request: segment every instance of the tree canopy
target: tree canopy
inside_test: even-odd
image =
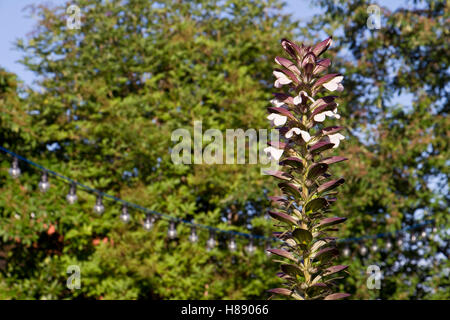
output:
[[[326,12],[304,25],[285,12],[279,0],[109,1],[80,0],[81,28],[70,30],[66,24],[66,7],[35,6],[40,21],[29,38],[17,41],[17,47],[24,55],[22,63],[36,74],[37,82],[33,87],[22,86],[15,75],[0,69],[0,134],[1,145],[46,167],[102,191],[165,214],[219,228],[268,236],[272,232],[271,222],[263,218],[269,207],[267,196],[276,190],[274,180],[260,174],[260,165],[173,164],[170,156],[172,131],[182,127],[192,131],[194,121],[201,120],[204,129],[269,128],[266,110],[272,97],[274,58],[280,54],[280,40],[285,37],[309,44],[325,39],[324,33],[333,36],[334,44],[325,54],[334,61],[333,69],[344,75],[344,90],[339,106],[346,137],[340,149],[350,160],[346,166],[333,168],[333,175],[347,177],[333,210],[348,219],[337,236],[344,238],[393,232],[432,218],[440,235],[412,243],[407,232],[404,246],[385,250],[386,237],[377,240],[380,249],[369,258],[360,255],[354,242],[350,258],[342,257],[342,264],[350,264],[349,275],[341,286],[355,298],[412,299],[448,299],[448,260],[437,257],[448,256],[448,242],[442,241],[448,233],[448,162],[449,156],[448,83],[448,3],[430,0],[391,12],[383,8],[381,30],[367,29],[369,0],[313,1]],[[100,218],[93,213],[95,195],[78,192],[78,202],[69,206],[64,198],[70,185],[50,176],[51,189],[43,195],[37,187],[41,172],[21,163],[22,176],[16,181],[8,176],[11,157],[1,156],[0,179],[0,298],[73,299],[253,299],[270,297],[266,290],[277,285],[276,267],[260,248],[252,255],[240,250],[230,254],[219,234],[220,245],[208,252],[204,245],[209,233],[199,230],[200,242],[188,243],[189,227],[179,224],[177,240],[167,240],[167,221],[158,221],[150,233],[140,227],[145,214],[131,208],[132,222],[124,225],[119,219],[120,207],[104,198],[106,210]],[[380,290],[368,290],[366,268],[372,264],[379,265],[383,274]],[[81,267],[81,289],[70,291],[66,286],[68,265]],[[246,244],[245,239],[237,239],[240,247]],[[422,231],[431,234],[431,226]]]

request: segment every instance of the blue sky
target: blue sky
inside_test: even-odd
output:
[[[58,5],[65,4],[69,0],[0,0],[0,38],[1,42],[0,51],[0,66],[11,72],[18,74],[19,78],[27,84],[31,84],[32,80],[35,78],[32,72],[28,71],[17,62],[21,57],[20,53],[13,49],[13,44],[16,39],[25,37],[33,28],[35,22],[33,18],[27,17],[27,14],[22,10],[27,6],[33,4],[48,3]],[[321,11],[312,7],[309,0],[286,0],[287,5],[286,9],[290,12],[297,18],[303,20],[307,20],[315,14]],[[406,2],[404,0],[383,0],[379,1],[373,1],[392,10],[394,10]]]

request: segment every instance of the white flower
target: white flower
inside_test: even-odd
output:
[[[283,149],[278,149],[274,147],[270,146],[266,148],[263,151],[266,153],[270,160],[272,159],[279,160],[281,157],[284,151]]]
[[[283,85],[288,84],[292,82],[283,72],[277,71],[273,71],[274,76],[277,78],[274,85],[277,88],[281,88]]]
[[[322,122],[325,120],[326,116],[331,117],[333,117],[337,119],[340,119],[340,115],[338,114],[337,113],[337,107],[332,111],[327,111],[320,113],[316,114],[314,117],[314,121],[318,122]]]
[[[344,140],[345,138],[342,134],[338,133],[334,133],[336,134],[332,134],[328,135],[328,138],[330,142],[334,144],[333,148],[337,148],[339,145],[340,144],[340,140]]]
[[[309,142],[311,138],[309,133],[296,127],[294,127],[287,132],[285,136],[287,138],[291,138],[295,132],[296,135],[301,135],[303,140],[306,142]]]
[[[309,96],[308,95],[305,91],[301,91],[293,100],[294,104],[297,105],[301,104],[302,102],[302,98],[301,96],[302,94],[307,97],[313,102],[315,102],[315,100]]]
[[[343,76],[338,76],[336,77],[335,77],[329,81],[323,84],[323,85],[327,90],[331,91],[335,91],[335,90],[339,91],[343,91],[344,88],[341,82],[343,80]]]
[[[274,126],[280,126],[285,124],[287,120],[287,116],[280,115],[275,113],[272,113],[266,118],[271,121],[273,127]]]
[[[283,107],[281,106],[285,105],[285,103],[280,101],[277,99],[274,99],[270,100],[271,104],[276,107]]]

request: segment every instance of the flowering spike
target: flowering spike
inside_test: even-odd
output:
[[[330,285],[333,275],[347,269],[347,266],[333,264],[339,253],[336,246],[336,238],[330,236],[329,232],[336,229],[339,224],[345,222],[346,218],[327,216],[330,207],[336,201],[335,192],[329,192],[344,183],[344,179],[330,179],[329,166],[348,159],[338,156],[323,157],[323,153],[336,149],[345,137],[342,133],[343,127],[335,125],[322,126],[328,121],[341,118],[337,112],[338,104],[334,101],[338,96],[327,96],[327,91],[338,92],[343,90],[343,75],[336,73],[322,75],[331,64],[331,60],[317,58],[329,48],[332,42],[331,37],[311,47],[299,46],[286,38],[281,41],[282,46],[294,61],[279,56],[274,59],[281,68],[274,70],[276,88],[289,88],[283,92],[274,93],[275,99],[271,100],[273,107],[268,107],[273,126],[279,127],[280,134],[285,138],[286,142],[270,142],[265,151],[272,158],[278,161],[282,169],[266,173],[282,181],[278,185],[284,195],[270,198],[276,209],[268,212],[282,230],[273,234],[284,242],[281,247],[267,250],[281,261],[281,272],[276,275],[285,281],[286,288],[269,289],[270,293],[282,295],[296,299],[343,299],[347,294],[334,292],[335,286]]]

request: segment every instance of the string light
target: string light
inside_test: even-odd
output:
[[[104,212],[105,208],[102,202],[102,198],[101,195],[98,195],[96,200],[96,204],[95,204],[93,209],[96,214],[100,215]]]
[[[75,181],[56,172],[52,171],[5,148],[0,145],[1,150],[13,156],[12,164],[9,173],[13,178],[17,178],[21,173],[19,166],[19,160],[26,162],[42,171],[42,176],[38,186],[42,192],[46,192],[50,188],[50,184],[48,180],[48,174],[51,174],[69,182],[71,186],[66,198],[69,203],[73,203],[77,200],[76,191],[76,187],[79,186],[86,191],[98,194],[94,208],[94,212],[100,215],[104,212],[105,208],[102,202],[102,196],[107,197],[117,202],[121,202],[125,206],[130,206],[147,213],[147,218],[144,222],[144,229],[150,230],[155,222],[157,216],[163,217],[171,222],[168,234],[169,238],[173,239],[177,237],[177,232],[175,226],[175,222],[180,222],[192,225],[195,235],[192,239],[198,241],[198,237],[196,233],[195,227],[209,229],[211,233],[216,232],[226,233],[232,235],[228,245],[229,251],[236,251],[237,245],[234,236],[240,236],[252,239],[265,239],[267,248],[270,241],[280,241],[279,239],[227,230],[220,229],[209,226],[194,223],[151,210],[104,193]],[[354,242],[361,241],[365,239],[374,239],[382,237],[389,237],[393,232],[354,238],[340,239],[336,241],[341,242]],[[404,232],[407,230],[422,228],[426,225],[434,222],[434,220],[428,220],[423,223],[407,227],[399,231],[395,232],[394,234]],[[127,208],[125,215],[122,208],[121,219],[125,222],[132,220]],[[350,256],[350,250],[347,246],[343,252],[345,256]],[[404,244],[401,238],[396,241],[397,246],[401,247]],[[412,234],[410,240],[417,241],[419,235]],[[216,245],[216,241],[213,237],[208,240],[210,244]],[[432,229],[433,234],[437,234],[438,230],[435,224]],[[392,244],[389,240],[386,244],[386,249],[392,248]],[[360,250],[363,254],[367,254],[368,249],[364,247]],[[255,249],[254,245],[249,245],[244,248],[246,250],[253,247],[250,251]],[[420,235],[425,238],[427,235],[424,229]],[[265,253],[270,255],[270,251]],[[375,249],[372,245],[371,250]]]
[[[271,249],[270,243],[268,242],[266,242],[265,249],[264,249],[266,256],[269,256],[267,257],[271,256],[271,252],[267,251]]]
[[[153,227],[154,223],[155,223],[156,219],[153,215],[147,215],[147,216],[143,224],[143,227],[146,231],[150,231]]]
[[[411,235],[410,239],[412,243],[415,243],[417,241],[417,237],[415,233],[411,234]]]
[[[424,229],[421,233],[421,237],[422,239],[426,239],[427,237],[427,233]]]
[[[385,245],[385,246],[387,250],[391,250],[393,246],[392,242],[389,240],[388,240]]]
[[[41,176],[41,180],[38,185],[38,186],[41,192],[45,193],[46,192],[47,192],[50,187],[50,185],[48,181],[48,175],[46,171],[43,171],[42,178]]]
[[[131,218],[130,215],[128,211],[128,207],[124,204],[122,207],[120,218],[124,223],[125,223],[129,222]]]
[[[373,252],[377,252],[378,250],[378,244],[377,246],[376,242],[374,242],[371,247],[371,251]]]
[[[363,256],[365,256],[367,254],[368,250],[365,245],[362,245],[359,250],[360,254]]]
[[[74,183],[72,183],[70,187],[69,193],[67,194],[66,199],[67,200],[69,204],[73,204],[77,201],[76,188],[76,184]]]
[[[228,246],[229,250],[233,252],[236,251],[237,247],[237,246],[236,242],[234,238],[231,238],[228,244]]]
[[[207,249],[209,250],[213,249],[216,245],[216,242],[215,237],[213,232],[211,232],[210,235],[209,239],[207,241],[206,246],[207,244]]]
[[[350,249],[347,245],[343,250],[343,254],[345,257],[349,257],[351,253]]]
[[[189,241],[192,243],[196,243],[198,240],[199,239],[197,234],[196,229],[195,227],[191,227],[191,232],[189,237]]]
[[[172,240],[176,238],[177,236],[177,232],[175,224],[176,223],[172,221],[169,226],[168,233],[168,238]]]
[[[18,162],[18,158],[14,156],[11,167],[9,170],[9,175],[10,173],[11,177],[15,179],[19,177],[21,173]]]
[[[256,249],[253,243],[253,240],[250,240],[249,244],[245,247],[246,252],[251,255],[255,252]]]

